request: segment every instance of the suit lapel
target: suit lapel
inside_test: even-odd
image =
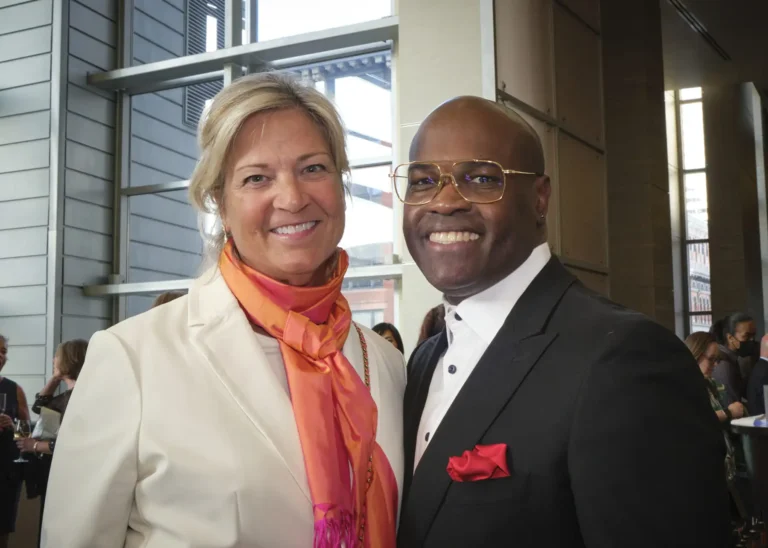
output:
[[[557,336],[556,332],[546,330],[547,322],[565,292],[575,280],[554,257],[533,281],[508,316],[502,328],[482,357],[456,398],[436,431],[419,464],[411,483],[406,508],[411,509],[400,528],[408,531],[409,545],[422,545],[452,482],[445,469],[451,456],[458,456],[477,445],[496,418],[512,397],[541,356]],[[429,385],[437,360],[430,359],[430,370],[419,387],[419,392],[425,392],[417,415],[413,418],[417,430]],[[408,448],[410,457],[413,463],[412,449]]]
[[[408,381],[404,398],[404,446],[405,452],[404,493],[403,500],[406,500],[413,475],[417,434],[421,418],[428,394],[430,385],[437,363],[447,347],[447,339],[446,332],[444,329],[440,334],[427,341],[413,353],[408,369],[412,373]]]
[[[270,365],[247,319],[221,276],[215,275],[208,283],[196,282],[190,291],[190,317],[191,343],[202,356],[249,420],[274,448],[291,473],[297,485],[311,502],[299,436],[294,418],[291,401],[284,384]]]

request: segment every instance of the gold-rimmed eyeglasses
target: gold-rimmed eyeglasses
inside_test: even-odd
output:
[[[506,175],[516,175],[543,176],[541,173],[504,169],[502,165],[493,161],[472,159],[453,162],[450,172],[445,173],[436,162],[414,162],[398,165],[390,175],[392,179],[396,195],[405,205],[422,205],[428,203],[436,197],[444,186],[447,177],[457,192],[465,200],[472,203],[484,204],[496,202],[503,198],[506,185]]]

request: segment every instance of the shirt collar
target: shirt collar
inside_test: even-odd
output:
[[[497,335],[509,314],[519,299],[528,287],[549,261],[551,257],[551,252],[548,244],[544,243],[535,248],[523,264],[499,282],[483,291],[464,300],[456,306],[451,305],[444,301],[445,311],[445,318],[449,345],[452,341],[451,327],[456,321],[454,314],[458,314],[467,324],[488,346]]]

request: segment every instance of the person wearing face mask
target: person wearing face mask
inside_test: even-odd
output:
[[[744,365],[745,361],[750,361],[756,350],[757,344],[755,340],[756,332],[756,324],[752,317],[744,313],[736,313],[714,323],[710,331],[719,344],[720,358],[714,369],[712,377],[725,387],[730,402],[743,402],[746,395],[746,382],[749,377],[749,368]]]

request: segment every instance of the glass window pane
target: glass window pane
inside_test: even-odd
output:
[[[393,124],[391,82],[391,52],[364,55],[336,60],[330,62],[303,66],[290,71],[305,80],[313,82],[316,88],[335,102],[348,131],[347,145],[350,162],[354,164],[363,160],[392,158],[392,128]]]
[[[394,312],[395,280],[345,280],[342,290],[349,303],[352,310],[353,320],[371,328],[378,323],[383,322],[394,323]]]
[[[689,297],[689,310],[691,313],[700,312],[711,312],[711,306],[710,261],[709,256],[709,243],[695,243],[693,244],[688,244],[688,275]]]
[[[321,2],[314,0],[258,0],[257,31],[257,41],[264,41],[368,21],[379,19],[392,14],[392,0],[328,0]]]
[[[712,325],[712,316],[708,314],[706,315],[691,315],[689,324],[690,328],[690,333],[693,333],[703,331],[708,332]]]
[[[697,87],[695,88],[688,88],[679,90],[679,96],[681,101],[691,100],[702,99],[702,87]]]
[[[388,176],[391,165],[353,170],[351,180],[351,198],[347,197],[346,222],[345,232],[340,244],[350,255],[350,267],[392,263],[394,234],[393,207],[393,195]]]
[[[683,159],[683,164],[684,170],[701,169],[706,167],[703,118],[702,102],[682,104],[680,106]]]
[[[685,194],[686,222],[686,236],[688,240],[708,239],[708,211],[707,188],[707,178],[704,172],[684,174]]]

